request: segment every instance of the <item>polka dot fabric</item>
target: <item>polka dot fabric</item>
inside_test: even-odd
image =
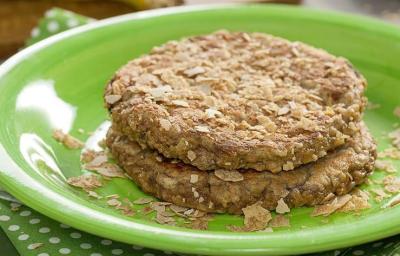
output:
[[[58,223],[28,208],[17,203],[12,203],[0,199],[0,225],[15,247],[22,256],[42,256],[65,255],[94,256],[109,256],[118,255],[141,256],[150,256],[183,255],[174,253],[167,251],[159,251],[148,249],[135,245],[129,245],[94,236],[74,229],[67,225]],[[26,43],[27,46],[35,43],[54,34],[94,21],[93,19],[72,13],[58,8],[54,8],[46,12],[45,16],[40,22],[38,26],[31,31],[31,37]],[[400,235],[394,237],[371,243],[355,247],[314,254],[311,256],[359,256],[363,255],[368,256],[400,256]],[[3,253],[0,248],[0,256]]]
[[[27,41],[26,45],[28,46],[37,42],[50,36],[64,31],[90,22],[94,21],[94,19],[83,16],[67,11],[58,8],[54,8],[47,11],[44,18],[40,20],[38,26],[31,31],[31,38]]]
[[[51,256],[55,255],[88,256],[112,256],[116,255],[127,256],[159,256],[170,255],[172,253],[153,250],[134,245],[129,245],[88,234],[63,224],[61,224],[38,213],[23,205],[0,199],[0,225],[21,256]],[[2,253],[0,247],[0,255],[4,255]]]
[[[130,245],[95,236],[75,229],[67,225],[58,223],[30,209],[26,206],[0,199],[0,225],[15,247],[22,256],[42,256],[65,255],[94,256],[111,256],[118,255],[141,256],[157,256],[182,255],[167,251],[160,251],[149,249],[136,245]],[[372,243],[362,245],[355,247],[308,255],[310,256],[400,256],[400,235]]]

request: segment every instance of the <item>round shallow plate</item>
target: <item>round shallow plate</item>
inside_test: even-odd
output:
[[[104,200],[91,199],[83,192],[67,185],[66,178],[82,174],[79,161],[80,150],[69,150],[54,141],[51,136],[53,129],[60,128],[83,140],[87,139],[89,135],[79,133],[78,129],[93,131],[102,124],[107,117],[102,100],[103,87],[117,69],[129,60],[147,52],[153,47],[169,40],[223,29],[266,32],[293,40],[299,40],[349,58],[368,79],[370,85],[367,93],[370,100],[381,107],[367,112],[364,118],[379,143],[380,151],[390,143],[382,134],[391,131],[397,119],[392,113],[395,106],[400,104],[400,67],[398,63],[400,56],[400,31],[393,26],[369,19],[290,7],[253,5],[249,6],[227,6],[176,8],[152,11],[118,17],[87,25],[55,36],[22,51],[3,64],[0,71],[0,183],[11,193],[27,205],[50,217],[79,229],[104,237],[148,247],[188,253],[223,255],[269,255],[313,252],[354,245],[396,234],[400,231],[400,208],[381,208],[387,201],[378,204],[371,202],[373,207],[359,214],[335,214],[327,218],[310,218],[311,208],[293,209],[290,214],[291,228],[277,228],[273,233],[234,233],[227,231],[226,224],[242,224],[243,218],[236,216],[218,215],[210,222],[208,231],[199,231],[157,224],[148,216],[137,215],[128,217],[107,206]],[[131,181],[117,178],[110,181],[97,192],[103,195],[117,194],[132,200],[145,196]],[[377,179],[383,175],[377,171],[372,178]]]

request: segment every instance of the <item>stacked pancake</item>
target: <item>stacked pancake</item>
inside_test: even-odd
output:
[[[167,202],[208,212],[224,212],[241,214],[243,208],[258,202],[264,209],[273,210],[282,203],[290,207],[311,206],[323,203],[329,198],[349,193],[355,186],[364,182],[373,169],[376,153],[376,146],[362,119],[366,101],[364,94],[366,81],[351,65],[347,60],[333,56],[326,52],[298,42],[292,42],[266,34],[219,31],[209,35],[192,37],[177,41],[173,41],[152,49],[149,54],[133,60],[119,70],[106,88],[105,101],[112,118],[112,126],[107,135],[106,143],[117,162],[143,191]]]

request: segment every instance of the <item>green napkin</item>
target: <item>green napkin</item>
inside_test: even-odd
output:
[[[0,225],[21,256],[39,256],[62,255],[97,256],[128,255],[153,256],[176,255],[170,252],[166,252],[143,248],[139,246],[126,244],[109,240],[86,233],[57,222],[25,206],[9,200],[16,200],[5,193],[0,193]],[[40,22],[37,28],[33,29],[32,36],[26,43],[27,46],[37,42],[47,37],[77,26],[94,21],[93,19],[78,15],[61,9],[56,8],[48,11],[45,16]],[[363,255],[400,256],[400,235],[386,239],[355,247],[315,254],[313,255],[332,256],[338,256]],[[0,255],[11,255],[11,248],[10,253],[6,253],[5,249],[7,240],[1,239],[2,244],[0,248]]]
[[[44,18],[40,20],[38,26],[34,28],[31,32],[31,37],[26,42],[26,47],[48,37],[66,30],[85,24],[95,21],[95,19],[90,18],[76,14],[72,12],[57,8],[54,8],[47,11]]]

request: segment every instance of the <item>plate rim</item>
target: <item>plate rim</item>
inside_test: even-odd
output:
[[[37,182],[19,167],[8,154],[1,142],[2,138],[0,136],[0,184],[20,201],[37,211],[53,219],[89,233],[127,243],[132,243],[151,248],[189,253],[216,255],[253,255],[307,253],[344,247],[371,241],[400,233],[400,208],[394,208],[369,217],[370,224],[360,227],[358,222],[338,225],[350,229],[354,228],[358,229],[358,235],[334,234],[328,230],[321,229],[326,235],[330,235],[330,239],[324,240],[317,236],[313,235],[311,230],[296,231],[298,236],[296,242],[292,244],[287,243],[287,234],[262,234],[258,233],[242,234],[225,232],[185,230],[157,225],[143,224],[135,220],[129,221],[102,213],[97,212],[92,208],[80,205],[75,202]],[[297,7],[269,5],[216,4],[218,5],[205,5],[176,7],[146,11],[118,16],[95,22],[63,32],[48,38],[25,49],[10,58],[0,66],[0,80],[17,65],[33,54],[64,39],[95,29],[137,19],[139,20],[166,15],[171,15],[196,11],[207,11],[219,9],[242,8],[250,8],[254,7],[289,12],[300,17],[311,16],[306,18],[313,20],[318,20],[352,27],[400,38],[400,29],[395,26],[376,19],[356,15],[344,14],[331,11],[314,10],[302,7]],[[103,233],[105,228],[111,225],[116,225],[121,228],[123,232],[118,231]],[[62,204],[65,208],[45,208],[42,203]],[[225,247],[235,239],[234,248]],[[159,243],[154,244],[154,235],[158,236]],[[388,220],[382,224],[382,216]],[[381,225],[375,225],[379,218]],[[63,199],[68,201],[64,202],[57,201]],[[81,224],[82,220],[89,221]],[[94,215],[98,219],[91,219]],[[259,244],[255,249],[254,244]],[[23,189],[19,186],[23,185]]]

